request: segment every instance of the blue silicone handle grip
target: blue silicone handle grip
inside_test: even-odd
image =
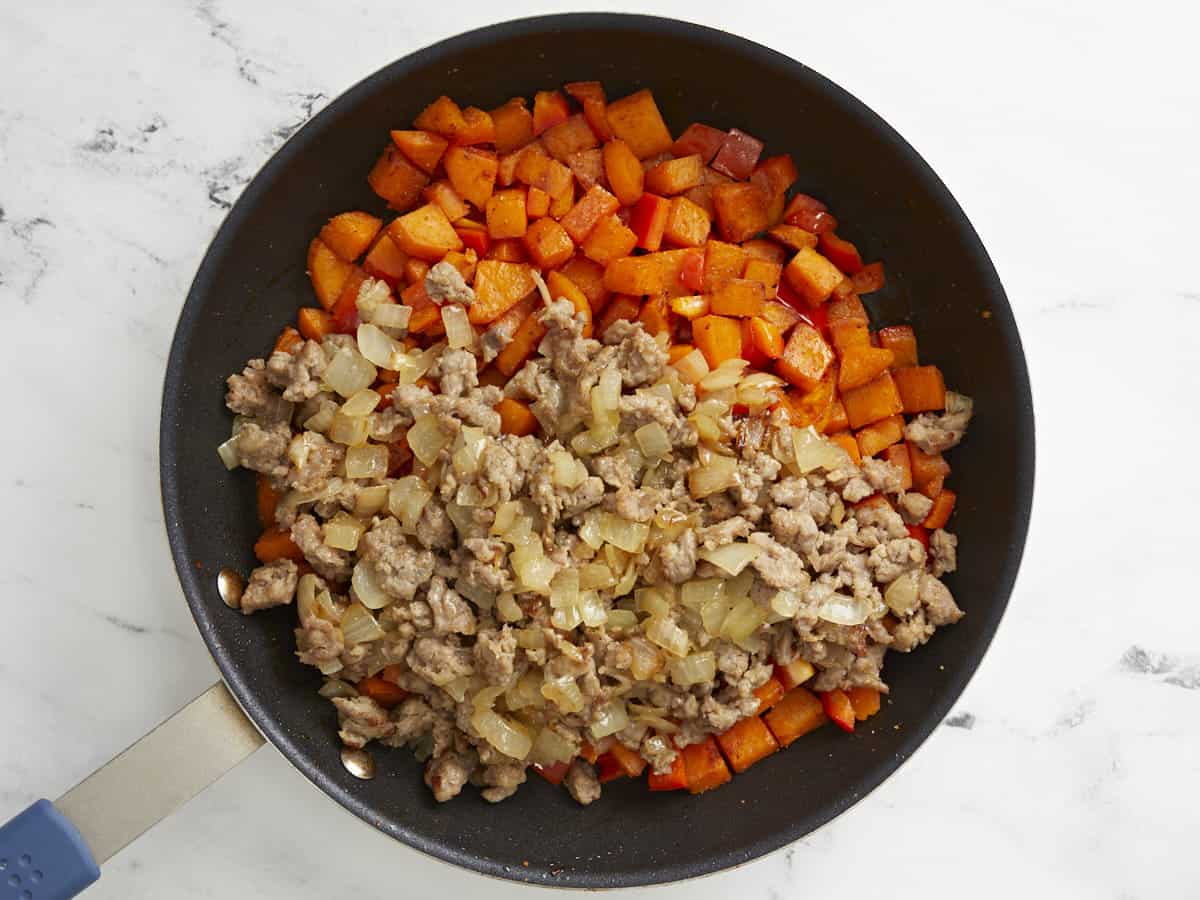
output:
[[[0,828],[0,900],[66,900],[75,896],[99,878],[100,870],[82,837],[72,823],[47,800],[42,799],[32,805]]]

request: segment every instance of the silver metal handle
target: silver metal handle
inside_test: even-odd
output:
[[[265,741],[222,682],[217,683],[57,800],[54,805],[69,818],[83,836],[97,863],[101,864],[241,762]]]

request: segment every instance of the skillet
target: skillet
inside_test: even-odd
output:
[[[163,506],[170,544],[187,602],[229,689],[259,731],[316,786],[366,822],[422,852],[479,872],[523,882],[581,888],[610,888],[676,881],[740,864],[799,839],[863,798],[909,757],[946,715],[978,665],[1001,619],[1018,570],[1030,514],[1034,469],[1034,436],[1030,388],[1019,336],[999,278],[969,221],[938,177],[897,132],[848,93],[794,60],[731,34],[668,19],[616,14],[571,14],[525,19],[476,30],[421,50],[382,69],[332,102],[286,143],[248,186],[215,236],[186,299],[171,350],[164,384],[160,444]],[[607,785],[601,801],[585,809],[537,777],[496,808],[469,789],[456,801],[438,806],[422,782],[422,768],[406,750],[376,750],[377,778],[359,781],[342,766],[332,706],[316,693],[321,677],[293,659],[294,608],[243,617],[224,607],[215,584],[220,568],[250,571],[257,528],[251,474],[225,472],[214,450],[229,434],[230,418],[222,403],[225,377],[269,348],[277,331],[312,297],[303,263],[306,245],[329,216],[348,209],[384,210],[364,179],[391,129],[411,121],[427,102],[443,93],[484,108],[572,80],[602,80],[611,98],[650,86],[674,134],[693,121],[743,128],[766,142],[767,153],[792,153],[800,173],[796,189],[826,199],[866,258],[886,261],[888,286],[866,299],[875,324],[913,323],[923,356],[943,368],[948,384],[976,398],[977,417],[953,465],[960,504],[953,527],[960,537],[959,572],[947,579],[967,617],[912,655],[889,654],[886,676],[894,692],[880,713],[852,736],[822,728],[707,795],[649,794],[643,783],[624,780]]]

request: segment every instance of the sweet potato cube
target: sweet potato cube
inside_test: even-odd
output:
[[[679,158],[666,160],[656,165],[645,173],[645,189],[664,196],[672,196],[683,192],[700,184],[704,165],[700,155],[695,154]]]
[[[778,264],[781,268],[787,262],[788,254],[786,249],[774,241],[761,238],[744,241],[741,246],[746,251],[748,258]]]
[[[574,253],[574,243],[560,223],[548,218],[541,218],[530,225],[522,238],[530,257],[538,267],[545,270],[557,268],[567,262]]]
[[[445,138],[432,132],[419,130],[392,130],[391,135],[393,142],[409,161],[428,174],[433,174],[449,144]]]
[[[333,333],[333,323],[331,314],[323,309],[305,307],[298,310],[297,327],[301,335],[309,340],[321,341],[324,336]]]
[[[485,208],[488,234],[494,239],[513,238],[521,238],[525,235],[527,224],[525,189],[511,188],[495,192],[487,202]]]
[[[782,406],[791,424],[797,427],[812,425],[817,428],[826,416],[834,401],[836,392],[836,366],[831,365],[819,382],[810,391],[789,391],[784,394]]]
[[[762,685],[753,691],[753,695],[757,698],[759,702],[756,713],[760,714],[776,705],[785,695],[786,690],[780,680],[773,676]]]
[[[564,85],[564,90],[582,106],[584,116],[596,137],[602,141],[612,140],[613,134],[607,120],[607,104],[606,95],[601,83],[596,80],[586,82],[574,82]]]
[[[720,786],[730,781],[732,777],[714,738],[710,735],[704,741],[686,746],[682,752],[687,780],[688,791],[692,794],[699,794]]]
[[[638,158],[643,160],[669,150],[672,144],[672,139],[651,92],[645,89],[607,104],[607,120],[615,136],[624,141]]]
[[[815,248],[818,243],[818,235],[808,232],[797,226],[785,224],[780,224],[770,228],[769,236],[784,246],[796,250],[807,248]]]
[[[827,321],[831,327],[837,322],[848,319],[860,320],[865,326],[869,321],[866,310],[861,301],[855,294],[850,294],[844,297],[836,297],[831,300],[826,310]]]
[[[759,162],[751,176],[750,180],[760,184],[772,195],[784,195],[796,180],[798,175],[794,162],[789,154],[785,154],[768,158]]]
[[[561,267],[562,271],[586,296],[594,314],[604,308],[610,296],[610,292],[604,285],[605,268],[581,255],[577,255]]]
[[[949,475],[951,470],[941,453],[927,454],[912,442],[905,442],[909,453],[913,484],[917,489],[925,493],[924,487],[935,480],[943,479]]]
[[[532,114],[528,110],[525,99],[521,97],[513,97],[502,106],[490,111],[495,132],[495,150],[501,154],[508,154],[530,143],[534,139]]]
[[[743,279],[759,282],[763,285],[765,298],[770,299],[776,296],[783,269],[782,264],[757,258],[749,258],[743,273]]]
[[[903,442],[898,442],[887,447],[884,451],[884,459],[895,466],[901,473],[901,490],[907,491],[913,487],[913,477],[910,456],[907,444]]]
[[[777,751],[780,746],[763,721],[754,715],[739,722],[722,734],[718,735],[716,739],[728,763],[735,773],[743,773],[755,763]]]
[[[486,229],[485,225],[468,218],[463,218],[454,224],[455,230],[466,247],[470,248],[478,254],[487,255],[491,246],[492,240]]]
[[[609,186],[622,205],[631,206],[637,202],[643,194],[645,173],[639,161],[625,142],[619,139],[615,139],[605,144],[602,151],[604,170]]]
[[[582,316],[584,321],[582,336],[586,338],[591,337],[593,333],[593,323],[591,307],[585,293],[560,271],[552,271],[546,278],[547,288],[552,298],[568,300],[574,307],[577,315]]]
[[[885,283],[884,265],[878,261],[867,265],[851,276],[852,285],[856,293],[861,294],[870,293],[882,289]]]
[[[415,127],[422,130],[434,132],[448,139],[453,139],[456,134],[465,127],[466,123],[461,108],[449,97],[442,95],[426,107],[414,122]]]
[[[602,265],[606,265],[616,259],[629,255],[637,244],[637,236],[615,215],[608,215],[600,220],[591,230],[581,248],[585,256]]]
[[[429,180],[428,176],[409,161],[394,144],[388,146],[379,158],[369,174],[367,180],[373,191],[382,198],[394,209],[401,211],[407,210],[420,198],[421,192]]]
[[[703,209],[682,195],[671,198],[663,233],[663,237],[667,242],[676,246],[697,247],[703,245],[708,238],[711,227],[709,216]]]
[[[696,251],[688,250],[674,250],[648,254],[637,257],[625,257],[615,260],[605,268],[604,287],[611,292],[638,296],[650,294],[670,293],[680,287],[680,274],[689,255]]]
[[[566,215],[562,217],[560,224],[576,243],[582,244],[586,239],[598,222],[616,212],[620,206],[619,200],[601,186],[595,185],[582,197],[574,205]]]
[[[777,359],[782,356],[785,344],[781,331],[773,324],[764,318],[756,317],[747,321],[752,342],[761,355],[769,360]]]
[[[726,360],[741,357],[742,353],[742,334],[741,327],[737,319],[716,315],[705,315],[693,321],[693,340],[697,348],[701,350],[710,368],[715,368]]]
[[[661,333],[670,333],[672,325],[668,300],[664,294],[649,298],[643,305],[638,317],[647,333],[654,335]]]
[[[513,238],[506,238],[493,241],[486,255],[486,259],[515,263],[524,263],[528,261],[528,254],[522,240]]]
[[[329,310],[333,308],[346,282],[356,268],[352,263],[339,258],[318,236],[310,243],[307,256],[307,270],[314,290],[323,308]]]
[[[709,300],[712,313],[737,317],[751,317],[761,315],[765,301],[765,292],[761,282],[740,278],[735,278],[726,281],[710,294]]]
[[[599,142],[582,114],[576,114],[541,133],[541,140],[550,156],[565,163],[569,157],[576,153],[598,147]]]
[[[463,110],[464,125],[453,137],[453,143],[460,145],[494,144],[496,137],[494,122],[489,112],[475,107],[469,107]]]
[[[359,211],[351,211],[334,216],[322,228],[319,235],[322,241],[340,258],[347,261],[353,261],[365,252],[377,235],[382,225],[382,220],[368,213]]]
[[[554,191],[550,191],[550,202],[548,214],[557,220],[561,220],[573,207],[575,200],[574,181],[568,169],[563,165],[563,169],[567,175],[567,180],[561,187]],[[554,166],[562,165],[555,161],[551,161]]]
[[[854,244],[837,236],[833,231],[819,234],[818,250],[843,272],[848,275],[852,275],[861,271],[864,266],[858,251]]]
[[[641,303],[637,297],[626,295],[618,295],[607,304],[595,324],[595,336],[602,338],[610,325],[617,320],[635,321],[640,313]]]
[[[914,330],[908,325],[882,327],[878,332],[879,346],[892,350],[894,357],[893,367],[897,368],[918,365],[917,343]]]
[[[851,346],[841,352],[838,387],[843,392],[864,385],[889,368],[894,360],[891,350],[873,347],[868,344]],[[896,380],[897,388],[900,389],[900,381]],[[903,390],[901,394],[903,400]]]
[[[859,444],[854,435],[845,431],[828,434],[829,439],[840,446],[849,455],[856,465],[860,465],[862,460],[862,454]]]
[[[850,427],[844,404],[841,399],[835,397],[818,424],[818,430],[825,434],[830,434],[845,431]]]
[[[903,405],[894,381],[890,373],[884,372],[865,385],[843,392],[842,399],[846,409],[848,421],[851,428],[857,429],[903,412]]]
[[[538,313],[534,312],[525,318],[516,331],[512,339],[501,351],[494,361],[495,367],[506,376],[510,377],[523,366],[525,362],[534,352],[548,330],[540,320]]]
[[[751,176],[764,146],[762,142],[734,127],[726,135],[711,164],[713,169],[738,181],[743,181]]]
[[[768,301],[764,306],[762,317],[774,325],[781,333],[785,333],[801,319],[800,314],[794,309],[786,304],[776,301]]]
[[[881,707],[881,695],[879,689],[857,686],[848,689],[846,693],[853,709],[856,720],[863,721],[877,713]]]
[[[405,263],[408,259],[407,255],[397,247],[394,241],[385,232],[379,235],[374,245],[363,260],[363,268],[370,276],[387,281],[392,287],[403,278]]]
[[[404,266],[404,278],[405,282],[411,285],[423,283],[425,277],[431,267],[427,261],[414,257],[409,257]]]
[[[828,329],[831,341],[840,355],[845,355],[851,348],[871,347],[871,340],[867,322],[859,319],[839,319],[828,323]],[[879,372],[875,372],[859,383],[864,383]]]
[[[468,310],[470,321],[474,324],[486,324],[496,319],[536,289],[536,285],[529,264],[488,259],[478,262],[473,286],[476,298]]]
[[[701,295],[671,297],[669,304],[671,311],[685,319],[690,321],[710,313],[708,297]]]
[[[893,376],[903,404],[905,412],[910,414],[944,409],[946,391],[943,377],[939,368],[935,366],[911,366],[896,369]]]
[[[797,193],[789,200],[784,211],[784,220],[787,224],[794,225],[814,234],[818,234],[833,230],[837,227],[837,220],[829,213],[826,205],[815,198],[805,194]]]
[[[821,701],[810,691],[803,687],[796,687],[787,693],[773,708],[763,715],[763,719],[780,746],[787,747],[797,739],[821,726],[827,719]]]
[[[539,143],[532,143],[520,148],[498,156],[496,184],[501,187],[507,187],[512,185],[519,179],[518,169],[526,154],[530,153],[548,160],[549,158],[541,147]]]
[[[448,149],[444,155],[443,160],[449,181],[457,193],[480,210],[484,209],[493,192],[498,170],[498,158],[494,152],[471,147],[453,146]]]
[[[550,206],[550,197],[544,190],[534,187],[527,188],[526,199],[526,211],[529,219],[539,219],[548,215]]]
[[[729,279],[741,277],[744,270],[747,256],[744,250],[737,245],[710,239],[706,245],[703,275],[703,291],[712,292]]]
[[[933,506],[926,518],[921,524],[927,529],[932,530],[943,528],[947,523],[954,509],[956,501],[956,493],[949,489],[942,489],[934,499]]]
[[[857,431],[855,437],[861,454],[864,458],[874,456],[886,448],[895,444],[903,439],[904,425],[903,415],[894,415],[880,420]]]
[[[497,404],[496,409],[500,416],[502,433],[522,436],[534,434],[538,430],[539,424],[535,416],[527,405],[519,401],[506,397]]]
[[[570,110],[566,97],[559,91],[539,91],[535,94],[533,114],[533,131],[535,136],[539,136],[555,126],[567,121],[570,115]]]
[[[804,391],[810,391],[820,383],[833,361],[833,351],[817,329],[803,321],[796,324],[792,331],[781,357],[776,364],[776,372],[787,381]]]
[[[603,186],[605,182],[603,162],[603,151],[598,147],[573,153],[567,158],[566,163],[570,169],[581,188],[585,191],[596,185]]]
[[[466,202],[454,189],[448,181],[441,180],[431,184],[423,190],[423,195],[427,202],[432,203],[440,207],[450,221],[455,223],[467,216],[471,210]]]
[[[718,228],[724,240],[735,242],[745,241],[769,227],[768,198],[759,186],[747,183],[731,183],[715,186],[712,196]]]
[[[442,209],[434,204],[427,204],[419,209],[397,218],[388,226],[388,234],[402,251],[421,260],[439,261],[448,251],[461,249],[463,244]]]
[[[469,285],[473,281],[478,261],[476,250],[469,248],[464,251],[449,251],[442,261],[450,264],[457,268],[464,279]]]
[[[708,165],[716,155],[727,135],[725,131],[700,123],[690,124],[677,140],[671,145],[670,152],[677,157],[699,154],[704,164]]]
[[[812,248],[802,248],[792,259],[784,271],[784,277],[791,288],[797,293],[811,306],[816,306],[826,301],[837,284],[844,280],[844,276],[840,270]]]

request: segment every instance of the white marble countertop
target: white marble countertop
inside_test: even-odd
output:
[[[1200,492],[1186,464],[1200,435],[1196,352],[1200,321],[1195,222],[1200,203],[1200,70],[1193,44],[1200,17],[1174,0],[1053,4],[946,0],[809,4],[763,0],[751,8],[702,0],[684,5],[647,1],[620,7],[684,16],[746,35],[799,58],[860,96],[910,140],[947,182],[977,226],[1005,282],[1026,342],[1038,417],[1038,489],[1025,566],[998,640],[956,710],[909,765],[850,812],[802,842],[739,870],[654,892],[657,897],[839,898],[871,895],[880,870],[895,896],[1000,898],[1022,893],[1063,898],[1188,897],[1200,890],[1200,628],[1190,556]],[[218,0],[125,4],[4,4],[0,25],[0,308],[14,408],[0,450],[5,521],[0,567],[5,622],[0,631],[0,821],[39,796],[54,797],[211,683],[216,672],[185,608],[169,557],[160,513],[156,448],[162,369],[179,308],[205,247],[239,190],[287,135],[338,92],[392,59],[470,26],[569,6],[550,2],[421,4],[419,16],[400,12],[412,4],[236,3]],[[531,896],[533,891],[460,872],[392,842],[341,811],[268,747],[112,861],[88,897],[115,898]]]

